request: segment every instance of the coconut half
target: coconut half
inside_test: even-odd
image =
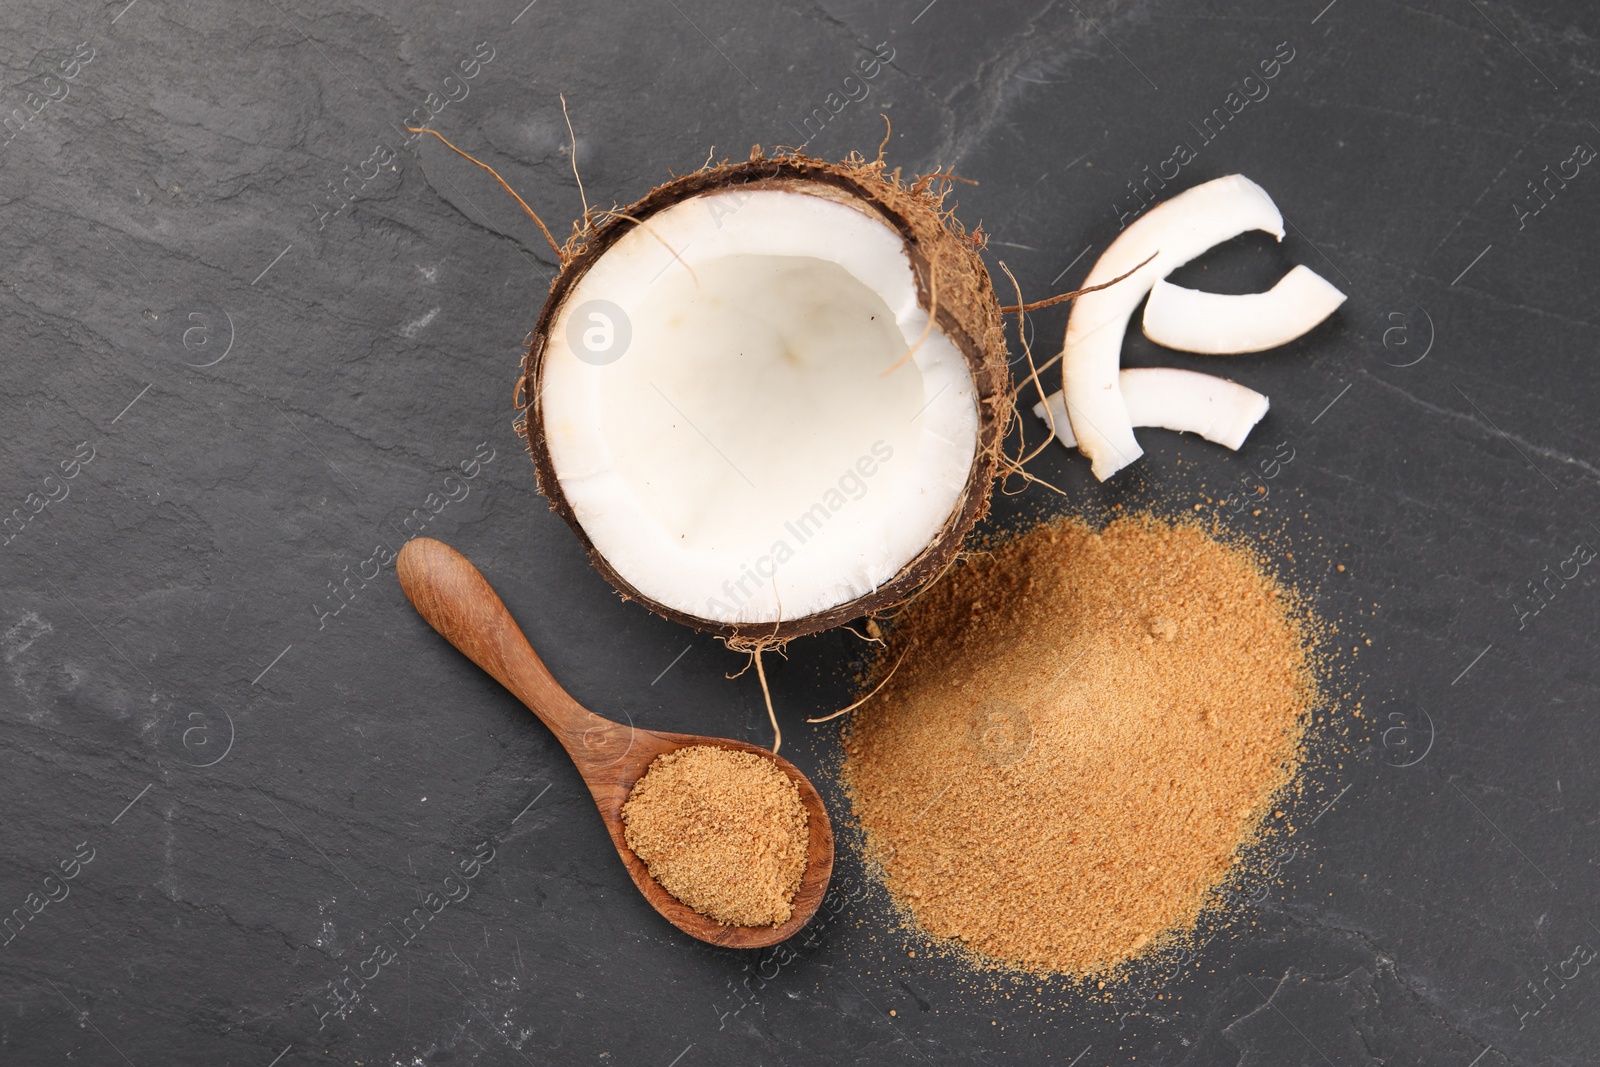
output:
[[[750,646],[780,641],[893,607],[935,579],[955,556],[963,536],[985,512],[1011,402],[1000,311],[979,248],[946,211],[928,178],[908,187],[876,161],[833,164],[796,155],[765,159],[756,150],[749,162],[716,166],[676,179],[574,237],[531,338],[521,384],[525,434],[543,492],[584,543],[595,566],[624,595],[667,617]]]

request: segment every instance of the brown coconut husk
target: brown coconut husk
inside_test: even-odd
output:
[[[592,563],[625,599],[637,601],[661,616],[721,637],[731,649],[755,652],[862,617],[888,613],[934,582],[956,559],[965,536],[988,511],[992,485],[1003,461],[1002,447],[1015,411],[1001,307],[980,253],[986,243],[980,229],[969,234],[944,204],[949,175],[934,173],[907,183],[879,157],[870,161],[855,155],[838,164],[786,150],[768,158],[757,145],[746,162],[714,164],[656,187],[636,203],[618,211],[588,213],[559,252],[562,265],[532,333],[517,388],[518,421],[543,494],[581,540]],[[965,357],[974,381],[979,410],[979,429],[973,466],[954,512],[926,547],[889,581],[865,596],[812,615],[761,624],[726,624],[689,615],[650,599],[621,577],[595,548],[566,500],[546,446],[541,381],[549,333],[567,296],[586,272],[622,235],[664,209],[693,197],[732,189],[801,191],[842,202],[885,221],[903,237],[923,306]]]

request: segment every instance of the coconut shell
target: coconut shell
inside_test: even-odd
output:
[[[833,163],[794,153],[765,158],[758,146],[746,162],[710,166],[656,187],[635,204],[575,231],[562,252],[562,265],[532,333],[517,389],[521,428],[543,494],[583,543],[593,565],[626,599],[638,601],[658,615],[722,637],[731,648],[756,649],[834,627],[857,618],[890,612],[934,582],[956,558],[965,536],[986,513],[1013,405],[1001,308],[979,252],[984,243],[981,233],[969,234],[943,205],[943,191],[934,191],[937,175],[906,184],[880,160]],[[933,308],[936,323],[964,355],[974,380],[979,419],[975,461],[955,511],[932,540],[889,581],[867,595],[815,614],[773,623],[724,623],[693,616],[650,599],[621,577],[593,545],[565,497],[546,446],[541,384],[549,333],[568,294],[589,269],[622,235],[648,217],[689,198],[732,189],[800,191],[833,199],[879,217],[903,237],[923,307]]]

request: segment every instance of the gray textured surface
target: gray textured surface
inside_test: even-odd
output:
[[[1600,179],[1587,166],[1535,216],[1526,183],[1600,137],[1592,76],[1599,16],[1580,2],[980,3],[489,3],[119,2],[9,4],[0,15],[0,114],[14,115],[0,157],[0,507],[21,509],[0,552],[0,909],[23,908],[62,861],[77,877],[0,949],[0,1063],[190,1064],[713,1063],[1412,1064],[1491,1067],[1595,1062],[1600,979],[1575,945],[1597,946],[1595,586],[1588,566],[1533,616],[1527,587],[1600,538],[1600,381],[1592,370]],[[612,854],[579,781],[543,729],[415,619],[386,567],[335,614],[330,583],[378,566],[414,508],[490,575],[558,676],[589,706],[651,726],[765,738],[757,686],[719,646],[617,601],[537,495],[510,423],[516,356],[552,273],[548,250],[487,177],[433,144],[403,147],[397,127],[433,91],[454,95],[434,125],[492,163],[554,222],[579,212],[557,92],[569,98],[589,199],[629,202],[673,169],[784,142],[880,41],[895,59],[810,142],[823,155],[875,148],[884,111],[895,119],[890,159],[914,172],[945,164],[982,183],[959,194],[1033,298],[1076,280],[1115,232],[1124,185],[1185,140],[1198,150],[1175,187],[1240,170],[1272,191],[1293,227],[1285,244],[1243,240],[1187,270],[1244,290],[1304,261],[1351,293],[1334,322],[1286,352],[1235,360],[1232,374],[1272,395],[1274,409],[1240,455],[1148,431],[1143,472],[1097,487],[1080,458],[1052,448],[1034,467],[1069,490],[1002,501],[995,527],[1040,511],[1098,512],[1109,502],[1203,505],[1289,442],[1295,457],[1242,528],[1287,529],[1299,578],[1358,640],[1371,733],[1322,783],[1334,805],[1299,838],[1251,928],[1213,940],[1175,976],[1149,975],[1127,1005],[1086,1004],[1059,983],[996,988],[913,957],[846,852],[826,921],[788,955],[736,956],[688,942],[645,907]],[[845,698],[854,644],[834,634],[800,642],[772,673],[793,756],[825,786],[836,735],[798,721]],[[487,840],[495,858],[327,1025],[331,982],[361,967],[400,919]],[[1285,40],[1295,57],[1211,144],[1191,128]],[[1202,366],[1130,339],[1128,361]],[[1065,323],[1059,307],[1034,318],[1044,349]],[[442,81],[483,42],[471,80]]]

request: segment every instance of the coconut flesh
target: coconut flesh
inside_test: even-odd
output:
[[[1172,349],[1201,354],[1237,354],[1258,352],[1284,345],[1304,335],[1331,315],[1346,299],[1343,293],[1305,265],[1295,265],[1272,289],[1262,293],[1220,294],[1180,287],[1162,279],[1151,288],[1142,320],[1143,331],[1148,339]]]
[[[1147,299],[1142,328],[1149,339],[1167,347],[1202,354],[1234,354],[1261,351],[1287,343],[1309,332],[1342,304],[1345,295],[1308,268],[1296,265],[1267,293],[1217,294],[1175,286],[1165,276],[1215,245],[1254,229],[1284,238],[1282,215],[1262,188],[1242,175],[1231,175],[1198,185],[1152,208],[1114,240],[1091,269],[1084,286],[1104,286],[1079,297],[1069,318],[1062,350],[1063,387],[1033,407],[1059,440],[1091,457],[1093,474],[1102,482],[1143,454],[1133,433],[1134,427],[1155,427],[1195,433],[1236,451],[1268,409],[1268,398],[1236,382],[1175,368],[1120,369],[1120,356],[1128,319],[1141,299]]]
[[[1122,345],[1129,317],[1157,281],[1218,244],[1252,230],[1264,230],[1281,240],[1285,231],[1280,213],[1262,188],[1242,175],[1231,175],[1198,185],[1153,207],[1131,225],[1104,251],[1085,280],[1085,286],[1100,284],[1133,270],[1127,281],[1077,299],[1069,317],[1063,348],[1063,397],[1077,445],[1091,460],[1094,476],[1103,481],[1142,455],[1121,390],[1119,375]]]
[[[1131,368],[1120,371],[1119,382],[1130,420],[1135,427],[1155,427],[1194,434],[1233,450],[1239,450],[1247,436],[1269,409],[1268,397],[1228,379],[1176,368]],[[1077,445],[1062,393],[1057,391],[1033,407],[1034,414],[1051,426],[1056,438],[1069,448]]]
[[[931,196],[883,179],[872,164],[841,167],[792,159],[714,168],[663,187],[602,228],[566,264],[536,329],[525,370],[529,440],[546,494],[587,544],[593,561],[624,595],[689,625],[751,640],[792,637],[896,604],[938,575],[986,504],[1000,420],[994,400],[1006,381],[997,305],[971,241],[950,230]]]

